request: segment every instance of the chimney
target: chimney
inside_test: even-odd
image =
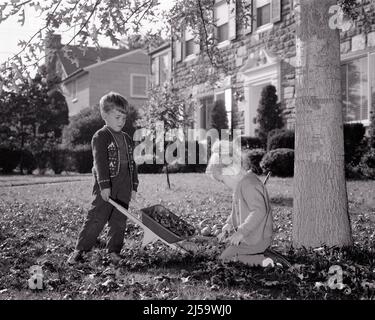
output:
[[[47,78],[55,77],[56,73],[56,54],[55,56],[56,51],[61,49],[62,48],[61,39],[61,35],[52,33],[48,33],[46,36],[45,43],[45,53],[46,55],[45,62],[47,70]]]

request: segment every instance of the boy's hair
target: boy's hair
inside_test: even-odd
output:
[[[120,94],[112,91],[104,95],[100,100],[100,110],[101,114],[111,112],[109,111],[116,110],[125,114],[128,112],[129,106],[128,101]]]

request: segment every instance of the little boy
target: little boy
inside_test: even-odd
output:
[[[118,93],[111,92],[100,98],[100,111],[102,119],[105,121],[105,125],[94,134],[91,142],[93,154],[93,173],[95,180],[93,191],[94,198],[92,202],[82,229],[79,235],[75,250],[68,259],[68,263],[72,264],[83,260],[83,252],[90,251],[96,242],[97,238],[107,222],[109,226],[107,249],[113,263],[118,263],[121,258],[120,253],[122,249],[127,218],[108,202],[109,196],[127,208],[131,199],[135,200],[138,184],[137,169],[133,157],[133,142],[130,136],[121,130],[125,124],[128,108],[128,103],[126,99]]]

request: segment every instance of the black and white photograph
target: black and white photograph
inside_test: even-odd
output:
[[[82,301],[121,300],[138,318],[238,318],[255,303],[282,301],[375,301],[375,0],[0,0],[0,301]]]

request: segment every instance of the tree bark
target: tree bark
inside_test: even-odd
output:
[[[344,166],[343,119],[341,92],[340,53],[339,30],[329,29],[329,7],[336,4],[336,0],[300,0],[296,5],[295,9],[297,26],[296,27],[296,130],[295,153],[293,227],[293,243],[295,247],[342,246],[348,246],[352,244],[352,236],[348,212],[347,195]]]

